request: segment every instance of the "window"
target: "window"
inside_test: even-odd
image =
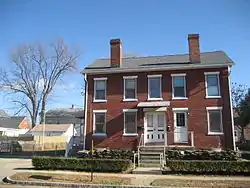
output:
[[[180,112],[176,113],[176,126],[179,127],[184,127],[185,125],[185,113],[183,112]]]
[[[220,91],[219,76],[219,72],[208,72],[206,73],[205,73],[206,95],[207,98],[216,98],[220,97]]]
[[[137,90],[137,76],[129,76],[127,77],[123,77],[124,79],[124,101],[134,101],[138,100],[135,98],[137,98],[136,94]]]
[[[96,135],[106,135],[106,110],[95,110],[93,111],[94,115],[94,121],[93,134]]]
[[[148,75],[148,99],[151,100],[162,100],[161,89],[162,91],[161,86],[161,75]]]
[[[187,125],[187,116],[188,108],[174,108],[172,109],[174,113],[175,128],[176,127],[186,127]]]
[[[207,107],[207,112],[208,128],[208,134],[214,135],[219,134],[223,134],[222,117],[222,107]]]
[[[105,102],[106,100],[106,84],[107,78],[95,78],[94,81],[94,102]]]
[[[172,76],[172,98],[175,99],[186,99],[186,82],[185,78],[186,74],[174,74],[170,75]]]
[[[136,136],[137,134],[137,109],[125,109],[123,110],[124,114],[124,135],[127,136]]]

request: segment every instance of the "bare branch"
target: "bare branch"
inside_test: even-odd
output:
[[[65,74],[66,73],[76,69],[77,62],[79,55],[76,53],[71,51],[67,45],[65,44],[63,40],[59,40],[52,44],[45,47],[39,44],[33,45],[25,45],[18,47],[14,53],[11,58],[12,62],[13,68],[8,71],[4,70],[0,70],[0,89],[4,92],[8,92],[15,96],[17,95],[22,97],[12,101],[21,107],[19,112],[25,108],[30,115],[32,122],[32,126],[34,126],[36,122],[37,116],[40,112],[41,117],[41,121],[43,121],[43,114],[45,111],[46,106],[48,97],[58,82],[59,79],[62,79]]]

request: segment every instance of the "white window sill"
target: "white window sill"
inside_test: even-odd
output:
[[[185,97],[173,97],[172,100],[187,100],[189,98]]]
[[[213,136],[220,135],[224,135],[224,133],[222,132],[208,132],[208,135]]]
[[[93,133],[92,136],[102,136],[106,137],[108,135],[104,133]]]
[[[124,133],[123,136],[138,136],[138,134],[136,133]]]
[[[163,98],[149,98],[146,100],[151,101],[163,100]]]
[[[94,100],[92,101],[97,103],[100,102],[107,102],[107,100]]]
[[[221,96],[207,96],[204,98],[211,99],[221,98]]]
[[[138,99],[123,99],[123,102],[133,102],[138,101]]]

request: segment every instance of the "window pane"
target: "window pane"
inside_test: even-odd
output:
[[[161,96],[161,77],[157,77],[155,78],[149,78],[150,92],[150,98],[160,98]]]
[[[185,126],[185,113],[176,113],[176,124],[178,127],[183,126]]]
[[[105,100],[105,90],[96,90],[96,94],[95,99]]]
[[[106,86],[106,80],[97,80],[95,81],[96,83],[96,89],[99,90],[105,90]]]
[[[207,75],[207,90],[208,96],[219,96],[220,94],[219,95],[218,80],[218,75]]]
[[[174,90],[174,97],[185,97],[185,92],[184,87],[175,87]]]
[[[105,133],[105,113],[95,113],[95,133]]]
[[[184,87],[184,77],[182,76],[175,76],[173,77],[174,81],[174,87]]]
[[[135,99],[135,90],[133,89],[128,89],[130,90],[126,90],[125,93],[125,98],[128,99]]]
[[[136,133],[136,112],[126,112],[124,113],[125,117],[125,133]]]
[[[135,99],[136,97],[136,88],[135,90],[136,86],[136,80],[134,79],[125,79],[125,98],[128,99]]]
[[[221,127],[221,115],[220,110],[210,110],[209,113],[210,132],[222,132]]]
[[[185,77],[183,76],[175,76],[173,77],[174,93],[174,97],[185,97],[185,85],[184,87],[185,83],[185,79],[184,81]]]
[[[126,89],[134,89],[135,87],[135,79],[125,79],[125,85]]]
[[[147,117],[147,127],[153,127],[153,115],[152,114],[148,114]]]
[[[100,100],[105,100],[106,98],[106,80],[95,80],[95,99]]]
[[[158,117],[158,127],[164,127],[164,115],[162,114],[158,114],[157,119]]]

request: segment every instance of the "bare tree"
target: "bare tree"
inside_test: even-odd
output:
[[[29,113],[32,123],[32,127],[35,126],[38,115],[40,114],[40,123],[44,122],[44,115],[48,98],[59,81],[66,73],[76,70],[79,54],[75,51],[70,50],[63,40],[59,40],[45,47],[39,44],[24,45],[17,48],[11,57],[13,67],[9,70],[1,69],[0,76],[0,84],[2,89],[10,94],[14,94],[15,98],[13,102],[20,105],[20,111],[25,110]]]

